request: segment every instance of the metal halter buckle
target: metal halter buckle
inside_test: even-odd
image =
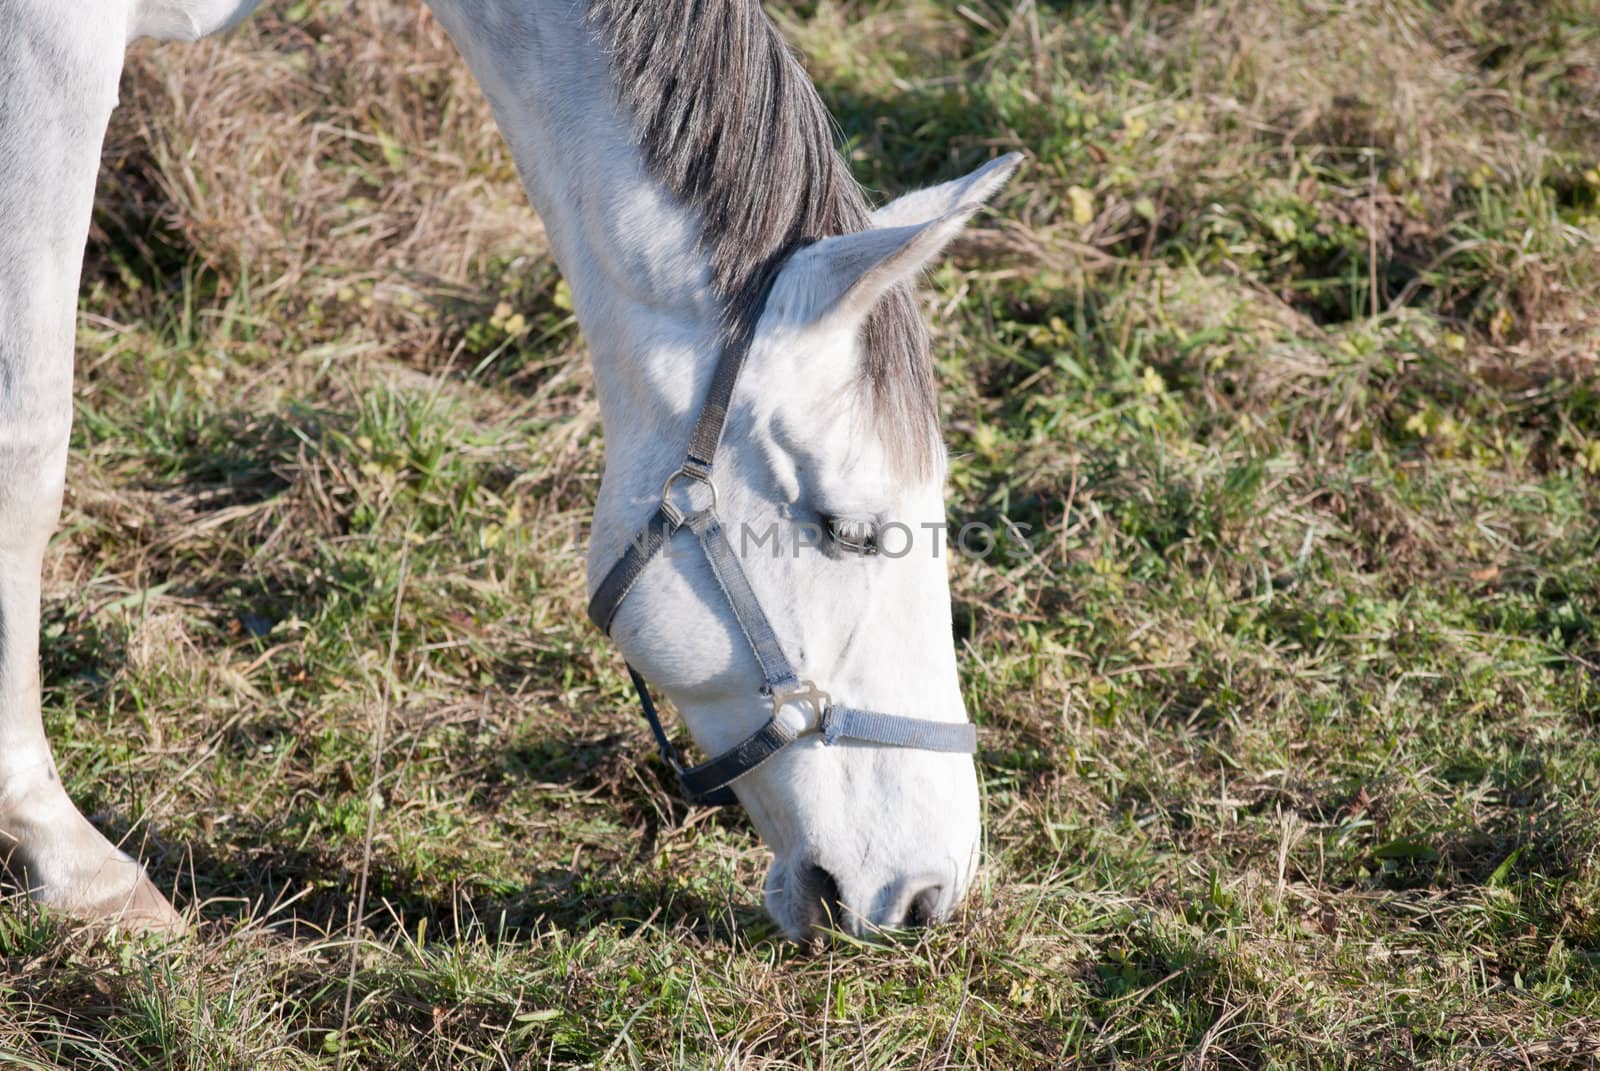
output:
[[[707,474],[693,471],[686,464],[670,474],[662,485],[661,496],[661,507],[672,520],[675,525],[681,525],[692,519],[708,513],[716,513],[719,503],[717,487]],[[705,509],[686,513],[678,508],[669,498],[673,483],[681,478],[702,484],[711,491],[711,505]]]
[[[774,689],[771,696],[772,710],[773,717],[777,717],[783,707],[791,703],[808,703],[818,715],[819,725],[826,719],[832,703],[830,694],[816,686],[813,681],[805,680],[791,688],[780,690]]]

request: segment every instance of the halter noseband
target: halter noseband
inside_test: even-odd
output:
[[[589,618],[607,635],[624,599],[649,563],[682,528],[695,533],[703,554],[763,674],[759,693],[771,701],[771,717],[762,727],[730,749],[699,765],[686,768],[666,734],[644,678],[629,664],[628,670],[663,759],[675,771],[686,797],[701,805],[723,805],[737,801],[729,785],[802,737],[817,733],[828,746],[845,739],[893,747],[970,754],[976,751],[976,729],[969,723],[941,722],[838,706],[827,692],[795,674],[723,530],[717,513],[718,499],[712,471],[731,399],[770,290],[770,282],[749,322],[724,344],[683,464],[666,478],[657,508],[600,583],[588,605]],[[704,484],[711,496],[705,509],[680,510],[671,497],[675,481]],[[791,704],[809,704],[817,715],[817,728],[796,732],[779,719],[784,707]]]

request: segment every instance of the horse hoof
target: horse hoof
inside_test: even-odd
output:
[[[188,926],[183,916],[175,910],[138,863],[120,852],[115,852],[111,860],[101,868],[96,880],[79,887],[77,894],[53,895],[49,886],[32,888],[29,896],[41,909],[96,930],[114,930],[137,935],[174,939],[187,934]]]
[[[113,926],[128,932],[171,939],[184,936],[188,929],[185,919],[173,908],[168,900],[142,871],[133,888],[124,898],[120,906],[105,905],[113,909],[99,914]]]

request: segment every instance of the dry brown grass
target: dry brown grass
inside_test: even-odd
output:
[[[520,269],[549,257],[539,222],[528,207],[487,107],[443,32],[428,14],[383,2],[319,11],[299,25],[266,17],[230,38],[181,49],[145,43],[131,50],[121,107],[110,130],[101,189],[101,227],[139,244],[152,231],[192,265],[215,273],[218,295],[227,296],[246,279],[257,281],[251,301],[301,325],[325,323],[328,341],[348,345],[354,332],[379,356],[403,355],[435,368],[445,360],[439,304],[457,297],[482,303],[497,295],[484,289],[515,261]]]

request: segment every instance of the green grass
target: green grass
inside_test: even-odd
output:
[[[759,907],[765,853],[741,814],[687,811],[637,723],[620,665],[583,618],[582,558],[574,540],[598,482],[601,432],[569,299],[478,97],[436,26],[388,0],[318,2],[269,11],[226,42],[135,49],[109,142],[80,318],[78,409],[68,506],[46,573],[45,716],[74,797],[205,920],[194,940],[169,948],[92,938],[21,907],[0,917],[0,1063],[93,1068],[462,1067],[1593,1067],[1600,1054],[1600,10],[1591,2],[945,3],[780,5],[773,10],[837,114],[859,179],[884,195],[956,174],[999,150],[1026,149],[1028,170],[929,281],[956,521],[1016,526],[994,557],[952,563],[963,683],[984,733],[988,866],[963,918],[912,942],[808,951],[782,943]]]

